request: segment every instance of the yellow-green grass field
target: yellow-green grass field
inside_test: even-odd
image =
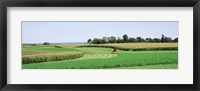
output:
[[[54,45],[56,44],[48,45],[22,45],[22,64],[23,62],[22,68],[25,69],[177,69],[178,67],[178,43],[117,43],[115,44],[60,44]],[[112,54],[113,48],[117,48],[117,52],[113,53]],[[122,48],[128,49],[130,50],[125,50]],[[144,49],[148,49],[149,50],[144,50]]]
[[[114,44],[91,44],[83,45],[79,45],[79,47],[98,47],[111,48],[115,48],[120,50],[131,51],[145,51],[160,50],[178,50],[178,44],[176,43],[116,43]]]

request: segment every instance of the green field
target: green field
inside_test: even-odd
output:
[[[67,44],[51,45],[23,45],[22,52],[22,59],[28,56],[27,62],[22,64],[22,68],[25,69],[177,69],[178,67],[178,44],[176,43],[122,43],[120,44],[110,44],[104,45],[106,44],[92,45],[88,44],[78,45]],[[145,50],[136,51],[132,50],[133,49],[142,49],[140,48],[145,49],[145,48],[149,49],[144,51]],[[112,54],[113,48],[117,48],[117,52]],[[131,50],[123,50],[123,48],[127,48],[131,49]],[[54,46],[59,46],[62,48],[58,48]],[[150,48],[154,48],[153,50],[149,50]],[[33,60],[30,62],[29,64],[29,60]],[[61,59],[59,60],[54,60],[56,59]],[[51,57],[50,59],[47,57]],[[23,59],[22,62],[24,61]]]

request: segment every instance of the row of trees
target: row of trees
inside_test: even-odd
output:
[[[113,36],[109,37],[96,38],[92,39],[88,39],[87,43],[88,42],[90,44],[99,44],[114,43],[128,43],[143,42],[153,42],[157,43],[162,42],[178,42],[178,38],[173,39],[169,37],[167,37],[163,35],[162,34],[161,38],[147,38],[145,39],[141,37],[132,38],[134,37],[128,37],[128,35],[126,34],[124,34],[121,39],[120,37],[117,38]]]

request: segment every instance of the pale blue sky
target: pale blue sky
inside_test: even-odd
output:
[[[179,27],[178,22],[29,22],[26,21],[22,22],[22,43],[36,43],[51,42],[55,43],[62,42],[85,42],[90,38],[101,38],[105,36],[107,37],[112,36],[118,37],[122,37],[122,35],[126,34],[130,37],[141,37],[146,38],[150,37],[151,38],[160,38],[162,34],[169,37],[174,38],[178,37],[178,33]]]

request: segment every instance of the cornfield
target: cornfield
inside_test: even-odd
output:
[[[44,54],[32,55],[23,55],[22,59],[22,63],[24,64],[35,63],[43,62],[54,61],[66,60],[79,58],[84,56],[84,54],[79,52],[69,52],[71,53],[66,52],[62,52],[60,53],[48,53]]]

